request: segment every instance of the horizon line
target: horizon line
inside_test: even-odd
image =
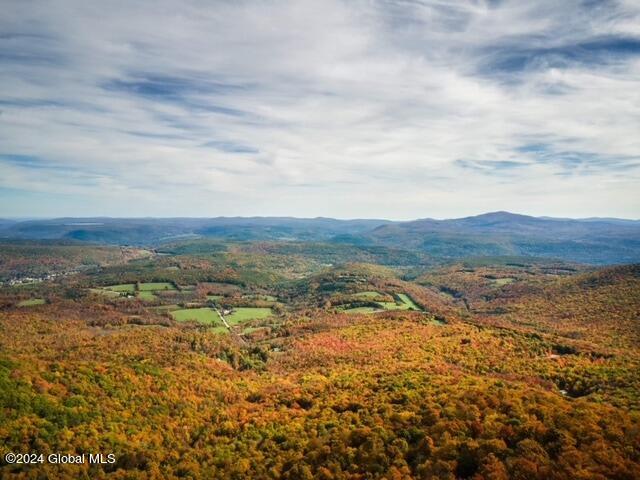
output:
[[[0,220],[9,220],[18,222],[75,219],[97,219],[120,220],[151,220],[156,219],[160,220],[181,219],[201,220],[224,219],[271,219],[316,220],[359,221],[382,221],[395,223],[428,220],[440,221],[465,219],[495,214],[506,214],[539,219],[554,220],[597,221],[617,220],[639,222],[640,218],[635,218],[608,216],[570,217],[565,216],[535,215],[513,212],[502,210],[484,212],[476,214],[457,217],[422,217],[406,219],[395,219],[375,217],[359,217],[345,218],[325,216],[304,217],[285,215],[238,215],[228,216],[224,215],[212,216],[117,216],[103,215],[81,216],[0,216]]]

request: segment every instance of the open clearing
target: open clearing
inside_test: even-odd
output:
[[[409,305],[405,304],[406,303],[399,304],[395,302],[375,302],[382,306],[385,310],[407,310],[410,308]]]
[[[146,290],[142,290],[138,292],[138,296],[140,299],[147,300],[153,300],[157,299],[157,296],[151,291]]]
[[[233,312],[229,315],[225,315],[225,320],[231,325],[236,325],[250,320],[261,319],[269,317],[273,315],[272,309],[268,308],[242,307],[237,307],[239,308],[234,308]]]
[[[506,277],[504,278],[497,278],[493,280],[493,283],[497,286],[501,286],[509,284],[514,282],[515,280],[514,278],[510,277]]]
[[[339,309],[347,313],[374,313],[386,310],[410,310],[421,311],[422,309],[412,301],[410,297],[407,294],[401,293],[397,295],[399,302],[375,302],[375,305],[379,305],[379,309],[373,306],[362,306],[349,308],[347,304]],[[363,298],[374,298],[381,295],[379,293],[370,291],[371,292],[360,292],[360,294],[356,294]]]
[[[226,326],[216,326],[209,329],[210,332],[220,334],[227,334],[230,332],[229,331]]]
[[[44,299],[38,298],[33,298],[35,299],[30,299],[21,301],[17,304],[19,307],[23,307],[32,306],[42,305],[46,303]]]
[[[421,308],[413,302],[413,300],[407,295],[403,293],[396,295],[401,299],[404,304],[408,306],[408,309],[416,310],[417,311],[421,311]]]
[[[121,292],[132,293],[132,295],[135,291],[135,284],[120,284],[116,285],[112,285],[103,288],[107,290],[115,292]]]
[[[223,326],[215,310],[208,308],[195,308],[191,309],[185,309],[175,310],[170,312],[174,319],[178,321],[196,321],[203,324],[218,326]]]
[[[166,282],[153,282],[149,283],[139,283],[139,291],[149,291],[170,290],[177,290],[173,284]]]

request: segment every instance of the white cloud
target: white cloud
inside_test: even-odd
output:
[[[0,215],[123,214],[121,204],[128,201],[127,215],[275,215],[408,218],[457,216],[495,209],[563,216],[639,216],[640,112],[640,39],[635,25],[640,19],[640,7],[634,2],[607,2],[606,8],[577,2],[445,2],[441,1],[349,2],[325,0],[292,2],[109,2],[78,1],[6,2],[0,28],[0,138]],[[74,197],[83,207],[70,212],[68,202],[55,203],[61,191]],[[29,202],[29,192],[51,193],[51,203]],[[18,155],[34,159],[27,163],[8,156]]]

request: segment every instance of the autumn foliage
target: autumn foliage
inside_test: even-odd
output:
[[[625,267],[500,286],[500,291],[470,303],[469,309],[428,287],[400,280],[371,279],[374,288],[407,290],[428,312],[394,311],[371,315],[350,315],[321,310],[319,290],[310,289],[312,302],[306,309],[286,311],[274,326],[254,336],[219,335],[199,325],[175,323],[137,303],[122,310],[118,302],[55,298],[50,304],[22,309],[9,305],[0,314],[0,452],[115,453],[114,465],[0,465],[2,478],[111,478],[144,479],[176,478],[371,479],[640,479],[639,344],[640,280],[637,267]],[[134,309],[146,322],[128,322]],[[432,321],[435,314],[447,318],[444,325]],[[202,295],[213,288],[203,283],[198,289]]]

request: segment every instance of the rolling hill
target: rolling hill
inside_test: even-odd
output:
[[[435,258],[452,259],[475,256],[521,256],[544,257],[593,264],[612,264],[640,262],[640,221],[604,218],[570,219],[535,217],[504,212],[494,212],[464,218],[444,220],[426,219],[404,222],[367,219],[343,220],[324,218],[305,219],[286,217],[271,217],[165,218],[118,219],[114,218],[67,218],[10,222],[0,229],[0,238],[17,239],[62,239],[107,244],[152,246],[187,238],[216,238],[235,241],[279,240],[387,247],[423,253]]]

